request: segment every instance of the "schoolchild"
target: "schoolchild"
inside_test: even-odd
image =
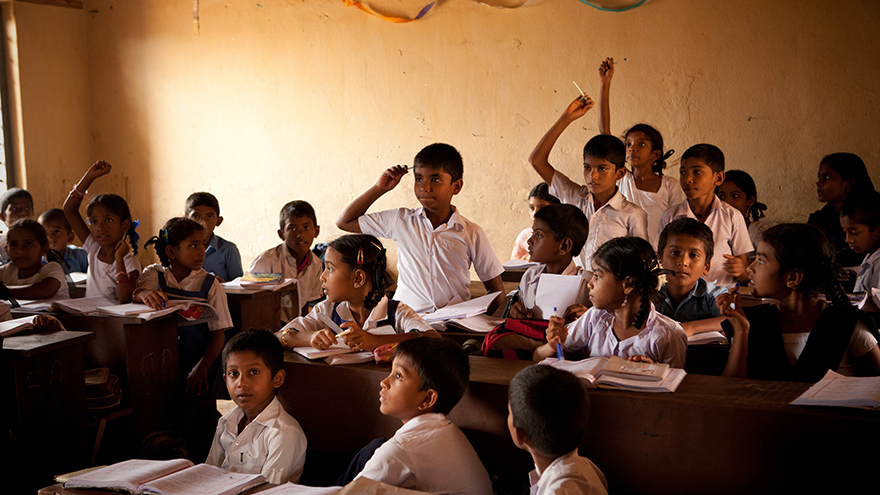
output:
[[[543,182],[533,187],[529,194],[528,200],[530,220],[534,222],[535,213],[543,207],[552,204],[559,204],[560,202],[557,198],[549,193],[549,187],[547,183]],[[533,228],[529,227],[520,232],[515,241],[511,256],[511,260],[519,260],[530,261],[530,257],[528,249],[528,240],[531,236]]]
[[[757,189],[754,181],[748,173],[740,170],[732,170],[725,173],[724,182],[716,188],[716,195],[723,201],[734,207],[742,213],[748,229],[749,237],[755,248],[763,230],[770,227],[764,218],[767,207],[764,203],[757,201]]]
[[[880,288],[880,243],[880,193],[874,192],[850,195],[840,208],[840,223],[845,233],[848,246],[857,254],[865,256],[860,266],[854,289],[855,292],[869,292],[875,288]]]
[[[70,272],[77,272],[86,273],[88,268],[88,254],[83,248],[70,244],[74,238],[74,233],[63,211],[58,208],[52,208],[42,213],[39,218],[39,223],[45,228],[48,238],[49,248],[61,254],[62,259],[67,263]]]
[[[132,220],[127,202],[120,196],[113,194],[100,194],[91,199],[87,208],[87,220],[80,215],[79,208],[89,186],[98,178],[110,173],[112,165],[103,161],[96,161],[86,172],[80,181],[72,189],[63,205],[64,213],[74,232],[83,243],[83,247],[89,255],[86,285],[86,297],[104,297],[117,300],[122,304],[130,302],[141,271],[141,264],[136,256],[138,236],[135,230],[138,222]]]
[[[8,288],[9,294],[15,298],[32,300],[45,299],[65,299],[70,297],[62,266],[59,262],[61,259],[57,252],[50,253],[46,231],[36,220],[27,218],[16,221],[7,231],[7,243],[5,249],[11,261],[0,267],[0,279]],[[48,257],[50,262],[42,264],[43,257]]]
[[[185,204],[185,215],[203,225],[208,239],[208,245],[204,262],[202,268],[219,278],[221,282],[229,281],[242,276],[243,272],[239,250],[235,244],[214,234],[214,229],[222,224],[223,218],[220,214],[219,202],[213,194],[206,192],[195,192],[188,197]]]
[[[406,166],[400,165],[387,169],[373,186],[349,204],[337,220],[337,227],[345,231],[392,239],[398,243],[398,286],[394,297],[417,311],[434,310],[469,299],[470,268],[472,264],[488,293],[503,291],[501,276],[503,269],[489,242],[488,237],[481,227],[463,217],[452,203],[453,197],[461,192],[463,185],[463,161],[458,151],[448,144],[436,143],[423,148],[416,156],[413,163],[414,194],[423,207],[417,209],[401,208],[366,214],[370,206],[383,195],[395,188],[409,171]],[[490,308],[490,314],[498,302],[497,298]]]
[[[7,226],[7,230],[13,224],[19,220],[34,217],[33,199],[29,191],[16,187],[12,187],[0,195],[0,220]],[[5,263],[9,261],[8,256],[4,248],[6,241],[6,233],[0,236],[0,262]]]

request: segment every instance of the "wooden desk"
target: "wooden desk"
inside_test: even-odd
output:
[[[674,395],[599,390],[590,392],[592,405],[589,428],[580,452],[598,464],[608,479],[613,493],[771,493],[821,487],[840,492],[850,484],[874,483],[870,477],[880,462],[880,454],[872,447],[880,441],[880,414],[873,411],[836,408],[803,408],[787,404],[808,388],[807,384],[688,375]],[[378,410],[379,381],[389,374],[390,365],[369,364],[331,366],[286,352],[285,365],[288,378],[279,393],[280,400],[304,428],[312,452],[353,454],[372,438],[392,435],[401,422],[384,416]],[[498,475],[502,493],[513,492],[526,481],[526,472],[532,468],[530,456],[514,447],[506,427],[508,383],[517,371],[531,363],[471,356],[471,387],[449,417],[466,433],[491,475]]]
[[[279,313],[283,292],[265,291],[259,291],[244,289],[225,289],[230,313],[236,330],[241,330],[253,328],[266,328],[274,332],[282,327]],[[296,304],[296,292],[294,287],[294,304]]]

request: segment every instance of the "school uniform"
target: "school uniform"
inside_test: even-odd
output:
[[[628,171],[617,184],[621,192],[627,200],[643,209],[647,216],[647,225],[648,241],[654,246],[658,245],[660,231],[658,228],[661,215],[670,207],[678,204],[685,199],[679,180],[661,174],[661,185],[657,193],[637,189],[633,172]]]
[[[139,278],[136,288],[132,295],[137,295],[144,292],[160,289],[160,277],[162,281],[162,285],[173,290],[178,290],[188,292],[197,292],[201,290],[207,276],[211,276],[204,269],[192,270],[183,280],[177,281],[171,269],[156,263],[145,268]],[[225,292],[219,281],[211,275],[212,281],[203,299],[217,311],[218,319],[207,323],[210,332],[224,330],[234,327],[232,321]]]
[[[536,306],[537,287],[541,276],[546,270],[546,265],[542,264],[537,266],[529,268],[523,275],[519,284],[519,298],[525,308],[530,310]],[[589,291],[587,287],[588,280],[583,277],[584,270],[576,265],[573,259],[569,265],[560,275],[575,276],[580,277],[580,286],[575,300],[575,304],[589,305]],[[567,308],[558,308],[559,316],[562,316]]]
[[[562,203],[575,205],[583,211],[589,220],[589,234],[585,245],[577,259],[577,263],[588,271],[592,271],[592,257],[596,250],[607,241],[614,238],[626,236],[635,236],[648,240],[647,223],[647,215],[644,210],[627,200],[621,192],[619,188],[607,203],[596,209],[590,192],[587,186],[579,185],[557,170],[553,177],[549,192],[558,198]]]
[[[215,275],[225,281],[230,281],[243,275],[243,270],[239,250],[235,244],[216,235],[213,235],[205,252],[205,257],[202,266],[204,270]]]
[[[558,457],[541,473],[537,468],[529,473],[530,486],[530,495],[550,495],[565,494],[600,495],[608,493],[608,486],[606,478],[600,469],[589,459],[578,455],[577,450]]]
[[[98,259],[100,246],[91,234],[83,242],[83,248],[88,254],[88,267],[86,283],[86,297],[104,297],[117,301],[116,282],[117,269],[115,260],[109,264]],[[140,272],[142,267],[137,257],[130,250],[124,257],[124,263],[126,275],[134,271]]]
[[[282,296],[281,302],[280,317],[282,321],[287,322],[301,315],[303,310],[309,302],[323,297],[322,284],[320,278],[323,271],[323,263],[311,250],[302,265],[298,265],[296,258],[285,243],[281,244],[262,253],[251,263],[250,273],[280,273],[283,278],[291,278],[296,279],[296,289],[298,300],[298,306],[293,308],[293,301],[289,294],[285,292]]]
[[[440,413],[428,413],[414,417],[407,422],[386,442],[377,449],[358,476],[404,488],[433,493],[443,493],[453,495],[492,495],[492,487],[488,474],[472,446],[460,429]]]
[[[533,231],[530,226],[519,233],[515,241],[510,258],[512,260],[519,260],[530,261],[530,255],[528,249],[528,240],[531,236]]]
[[[860,265],[858,277],[856,279],[854,290],[856,292],[871,292],[872,288],[880,288],[880,248],[878,248],[872,253],[868,254]]]
[[[23,278],[19,278],[19,269],[13,262],[0,266],[0,280],[7,286],[23,286],[30,285],[41,282],[47,278],[53,278],[59,281],[60,285],[58,289],[54,295],[46,299],[66,299],[70,297],[68,287],[62,266],[58,263],[53,261],[42,265],[37,273],[31,277]]]
[[[680,303],[676,304],[671,300],[666,284],[659,291],[660,297],[656,309],[660,313],[680,323],[711,318],[721,316],[720,311],[715,302],[715,298],[719,295],[727,292],[726,288],[717,286],[700,278],[694,287]]]
[[[431,326],[427,323],[406,304],[396,301],[390,301],[387,297],[383,297],[373,309],[363,324],[362,329],[369,332],[389,325],[393,327],[394,333],[405,333],[415,329],[421,332],[432,330]],[[290,324],[296,331],[316,331],[326,328],[325,324],[318,319],[319,314],[326,316],[338,324],[354,320],[348,301],[337,303],[325,300],[316,305],[307,315],[294,319]]]
[[[297,483],[301,477],[306,455],[307,439],[299,424],[282,406],[276,396],[239,434],[237,430],[244,413],[238,406],[219,419],[215,435],[206,463],[236,473],[261,474],[268,483],[279,484],[288,482]]]
[[[723,269],[724,255],[731,255],[736,256],[752,252],[753,248],[744,219],[741,212],[713,195],[713,200],[710,208],[710,212],[704,223],[713,232],[714,244],[714,252],[709,272],[704,279],[716,285],[724,287],[731,290],[737,281]],[[659,227],[658,234],[673,220],[684,217],[696,219],[696,215],[691,210],[689,202],[686,200],[681,203],[668,209],[661,217]]]
[[[393,209],[361,216],[358,221],[361,232],[379,237],[393,239],[398,245],[398,265],[399,277],[397,290],[394,297],[418,311],[434,310],[469,299],[470,267],[472,263],[480,281],[489,281],[501,275],[503,268],[496,256],[483,229],[460,215],[454,205],[449,220],[435,229],[422,208],[413,209],[403,208]]]
[[[62,253],[63,258],[69,267],[69,272],[76,272],[87,273],[89,264],[88,259],[88,254],[85,249],[79,247],[74,245],[67,245],[63,255]]]
[[[622,341],[618,339],[612,328],[614,313],[592,307],[582,316],[567,326],[569,334],[564,344],[565,349],[572,352],[585,349],[589,357],[606,356],[618,356],[625,359],[637,355],[644,355],[657,362],[667,363],[676,368],[684,368],[687,348],[687,335],[679,323],[657,312],[652,303],[645,327],[638,334]]]

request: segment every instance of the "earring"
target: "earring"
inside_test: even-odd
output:
[[[788,281],[790,282],[786,282],[788,283],[786,284],[788,288],[792,288],[796,285],[791,281]]]
[[[620,307],[621,309],[625,309],[628,305],[628,298],[625,297],[624,301],[623,302]]]

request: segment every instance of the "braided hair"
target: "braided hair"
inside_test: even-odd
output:
[[[362,269],[371,283],[371,288],[364,300],[364,306],[368,309],[375,308],[385,295],[385,291],[395,282],[387,270],[386,251],[379,240],[374,236],[366,234],[353,234],[342,236],[330,242],[328,246],[338,252],[343,263],[350,266],[351,270]]]
[[[657,175],[662,175],[667,165],[667,160],[674,154],[675,150],[671,149],[664,153],[664,144],[662,136],[653,126],[642,123],[635,125],[625,132],[624,137],[628,136],[631,132],[642,132],[652,144],[652,151],[660,151],[661,155],[652,165],[652,172]]]
[[[593,256],[594,263],[621,280],[629,278],[634,288],[639,291],[640,299],[640,305],[633,324],[634,328],[639,328],[646,322],[651,306],[651,300],[656,296],[661,282],[661,278],[666,272],[662,267],[655,251],[647,241],[638,237],[619,237],[610,240],[600,246]]]
[[[139,236],[136,231],[140,221],[133,220],[127,203],[125,199],[115,194],[99,194],[90,201],[87,210],[87,215],[91,215],[94,207],[98,205],[103,206],[113,213],[119,216],[121,221],[131,220],[130,226],[128,230],[124,235],[128,237],[134,254],[138,254],[138,244]]]
[[[170,266],[171,261],[168,257],[166,250],[167,246],[178,246],[194,233],[205,230],[203,226],[194,220],[187,217],[176,217],[167,221],[157,236],[153,236],[145,243],[145,247],[153,244],[162,265],[166,267]]]
[[[813,295],[823,292],[829,302],[833,305],[847,306],[852,304],[838,281],[844,270],[833,261],[833,247],[823,231],[812,225],[791,223],[774,226],[763,233],[761,240],[771,246],[775,250],[777,263],[779,264],[779,278],[796,269],[801,271],[803,279],[793,290]]]

